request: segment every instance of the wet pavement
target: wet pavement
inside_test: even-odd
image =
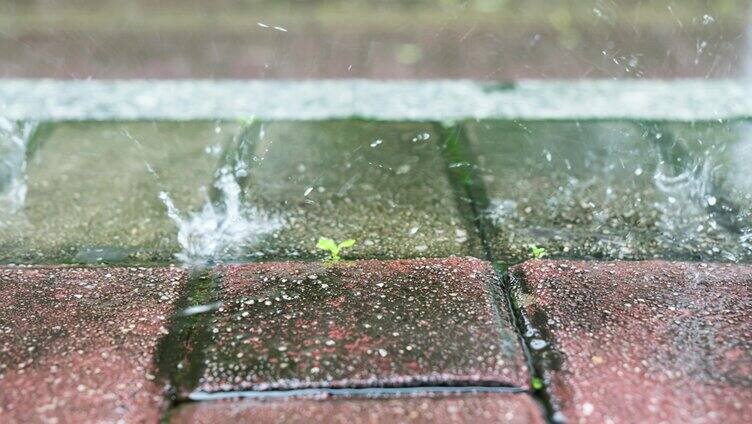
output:
[[[518,262],[528,256],[531,246],[544,246],[551,257],[617,259],[677,258],[695,260],[737,261],[752,258],[752,246],[748,243],[752,202],[752,182],[744,170],[750,158],[749,127],[745,121],[717,123],[662,123],[623,121],[594,122],[483,121],[464,125],[462,142],[467,143],[476,183],[481,189],[474,194],[495,257],[504,262]]]
[[[547,392],[559,416],[574,422],[744,422],[745,411],[752,398],[752,299],[752,267],[727,264],[650,261],[646,262],[599,262],[532,260],[510,269],[517,304],[529,321],[528,343],[535,352],[534,357],[547,385]]]
[[[743,120],[718,122],[486,120],[455,122],[263,121],[248,119],[242,121],[3,123],[4,150],[0,252],[1,262],[37,264],[0,268],[0,370],[0,419],[12,422],[40,421],[85,422],[122,419],[127,422],[244,420],[295,421],[311,416],[366,422],[500,422],[583,421],[743,422],[743,406],[750,402],[750,266],[751,249],[752,183],[746,168],[750,158],[749,124]],[[321,236],[356,241],[335,264],[315,245]],[[535,246],[555,260],[533,260],[512,268],[509,288],[505,268],[530,257]],[[630,259],[636,262],[597,262],[592,259]],[[194,267],[161,266],[189,261]],[[701,262],[642,261],[655,258]]]
[[[214,422],[221,420],[293,422],[334,417],[343,422],[541,422],[547,420],[575,422],[744,422],[744,407],[752,400],[750,304],[751,267],[732,264],[653,261],[621,262],[530,260],[509,270],[515,316],[509,314],[502,281],[490,263],[472,258],[451,257],[442,259],[292,262],[267,262],[200,269],[127,267],[7,266],[0,270],[0,298],[6,306],[0,317],[0,417],[5,422],[91,422],[114,419],[129,422]]]
[[[23,171],[23,179],[9,181],[24,190],[8,214],[0,211],[0,261],[7,263],[158,263],[213,260],[240,261],[309,260],[324,257],[315,247],[319,237],[357,240],[343,255],[349,259],[387,259],[465,255],[485,258],[479,230],[485,234],[494,259],[513,264],[528,257],[532,246],[545,246],[549,257],[570,258],[747,261],[752,257],[752,180],[745,168],[752,157],[748,121],[685,123],[637,121],[560,121],[482,120],[454,124],[377,122],[342,120],[309,122],[253,121],[243,122],[95,122],[40,124],[27,134],[26,161],[16,160],[8,172]]]
[[[56,422],[157,422],[168,406],[154,362],[158,342],[165,334],[176,303],[186,283],[186,273],[180,268],[84,268],[62,267],[1,267],[0,272],[0,375],[0,421],[7,423]]]
[[[320,258],[322,254],[315,249],[316,242],[322,235],[336,240],[355,239],[357,244],[344,253],[346,258],[380,258],[442,257],[454,254],[480,256],[480,240],[461,205],[456,200],[445,168],[442,150],[445,142],[441,127],[434,124],[382,123],[353,120],[310,123],[276,122],[252,126],[244,135],[250,147],[231,152],[249,164],[249,176],[242,181],[249,188],[245,193],[250,201],[282,220],[282,228],[258,246],[240,255],[241,259]]]
[[[8,263],[140,263],[171,262],[182,250],[184,260],[228,259],[237,261],[322,258],[315,246],[319,237],[356,240],[355,246],[343,253],[345,258],[376,258],[443,257],[453,254],[481,256],[480,241],[462,203],[457,202],[444,165],[442,129],[434,124],[371,123],[362,121],[335,121],[318,123],[124,122],[41,124],[29,138],[25,178],[26,195],[19,206],[24,210],[7,218],[0,228],[0,261]],[[168,196],[178,216],[170,219],[164,196]],[[242,215],[238,223],[233,214]]]
[[[85,0],[64,7],[48,1],[0,4],[0,76],[74,78],[297,78],[292,81],[0,81],[0,242],[0,319],[0,422],[399,422],[744,422],[752,396],[752,266],[752,132],[748,82],[718,80],[750,73],[748,6],[744,1],[620,2],[481,1],[341,6],[276,2],[213,2],[213,7],[171,1],[90,4]],[[320,237],[355,241],[335,264],[316,245]],[[468,78],[493,81],[377,81],[356,78]],[[519,78],[597,78],[601,81],[526,81]],[[640,79],[702,77],[694,81]],[[529,260],[535,251],[552,260]],[[341,82],[306,78],[347,78]]]
[[[287,389],[440,386],[475,386],[526,387],[529,379],[521,346],[507,310],[498,296],[499,280],[490,264],[479,260],[454,258],[433,260],[361,261],[327,265],[320,263],[270,263],[221,267],[217,272],[220,306],[210,320],[212,340],[205,348],[202,375],[196,388],[179,388],[194,399],[210,393],[257,391]]]
[[[204,152],[207,148],[224,140],[223,134],[216,134],[214,123],[143,123],[66,123],[38,126],[26,148],[25,198],[22,203],[22,211],[8,218],[5,225],[0,225],[0,261],[20,263],[106,263],[171,261],[180,248],[175,236],[176,232],[158,196],[160,191],[168,191],[182,208],[200,208],[205,198],[199,187],[211,184],[217,159]]]

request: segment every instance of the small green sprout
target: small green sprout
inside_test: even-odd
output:
[[[545,248],[534,246],[531,247],[531,252],[534,259],[539,259],[547,255],[547,252]]]
[[[533,377],[531,380],[531,385],[534,390],[541,390],[543,387],[543,380],[537,377]]]
[[[330,255],[329,260],[333,262],[338,262],[341,258],[339,255],[341,249],[352,247],[355,243],[355,239],[350,239],[337,243],[333,240],[325,237],[321,237],[318,241],[316,247],[320,249],[329,251]]]

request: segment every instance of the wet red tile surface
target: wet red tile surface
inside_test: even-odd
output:
[[[533,424],[544,423],[542,411],[527,394],[485,394],[481,395],[456,395],[436,397],[413,397],[366,399],[295,399],[280,401],[218,401],[193,403],[180,407],[171,417],[171,424],[187,423],[253,422],[258,424],[289,423],[391,424],[401,423],[482,423]]]
[[[364,387],[450,384],[459,385],[527,386],[528,375],[519,343],[505,308],[497,308],[489,287],[499,284],[491,264],[479,260],[452,257],[443,259],[344,262],[331,266],[320,263],[274,263],[227,266],[219,269],[222,307],[214,314],[211,331],[215,342],[206,352],[206,366],[197,389],[204,392],[332,387]]]
[[[155,379],[154,354],[158,339],[166,332],[166,326],[179,292],[186,282],[186,273],[178,268],[81,268],[49,267],[27,268],[3,267],[0,271],[0,363],[0,423],[53,422],[157,422],[165,407],[162,385]]]
[[[548,368],[546,375],[553,400],[571,422],[749,422],[749,406],[752,401],[752,267],[725,264],[679,263],[655,261],[639,262],[587,262],[534,260],[511,269],[520,292],[518,300],[527,316],[551,344],[551,351],[540,354]]]

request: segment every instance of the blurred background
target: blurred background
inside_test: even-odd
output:
[[[345,78],[404,79],[463,78],[485,80],[611,78],[739,78],[750,70],[748,0],[396,0],[160,0],[65,0],[3,0],[0,4],[0,77],[85,79],[144,78],[272,78],[276,79]]]

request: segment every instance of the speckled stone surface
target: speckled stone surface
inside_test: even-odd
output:
[[[752,185],[747,169],[752,158],[752,141],[744,136],[748,124],[744,122],[704,123],[655,123],[636,121],[579,122],[574,121],[482,121],[467,123],[463,128],[476,159],[477,180],[485,186],[484,199],[477,199],[496,259],[508,262],[518,262],[529,257],[531,245],[545,247],[551,257],[585,259],[668,259],[726,261],[752,260]]]
[[[295,262],[223,266],[219,270],[222,307],[215,313],[211,323],[213,343],[205,352],[205,367],[196,392],[208,392],[307,388],[388,387],[419,385],[462,385],[527,386],[528,375],[519,343],[506,310],[498,308],[490,289],[499,282],[490,264],[476,259],[451,257],[446,259],[341,262],[335,265]]]
[[[465,394],[431,397],[408,397],[375,399],[361,398],[297,399],[279,401],[219,401],[190,403],[179,407],[171,416],[170,422],[174,424],[189,423],[250,422],[261,424],[282,423],[304,423],[321,422],[346,424],[449,423],[474,423],[541,424],[545,422],[542,411],[530,396],[523,394],[497,394],[469,395]]]
[[[162,385],[155,376],[154,358],[157,341],[166,332],[167,322],[179,293],[186,281],[186,273],[178,268],[28,268],[4,267],[0,270],[0,366],[0,422],[9,423],[62,422],[78,423],[91,422],[157,422],[166,406]]]
[[[367,122],[355,119],[319,122],[269,122],[249,130],[247,139],[239,141],[235,151],[229,150],[251,164],[245,186],[249,202],[282,220],[282,229],[238,255],[243,259],[270,260],[325,257],[315,248],[317,239],[322,236],[337,240],[356,239],[355,246],[344,251],[344,257],[354,259],[392,259],[422,257],[443,257],[451,255],[482,255],[479,239],[470,223],[470,210],[460,210],[446,172],[446,163],[442,155],[442,134],[437,125],[416,123]]]
[[[156,122],[87,122],[43,124],[28,143],[26,170],[22,182],[28,190],[10,215],[0,207],[0,263],[159,263],[176,261],[176,255],[191,245],[191,260],[219,259],[233,261],[316,259],[325,257],[315,244],[322,235],[336,240],[355,239],[356,245],[342,252],[346,259],[440,257],[452,255],[482,256],[482,249],[468,210],[455,198],[442,153],[442,130],[435,124],[374,122],[341,120],[318,122]],[[241,190],[238,210],[232,211],[246,220],[233,224],[226,210],[233,189]],[[172,199],[178,219],[172,220],[160,195]]]
[[[202,208],[206,195],[200,191],[202,186],[210,186],[218,159],[206,150],[226,139],[237,124],[220,125],[205,122],[75,122],[41,126],[36,138],[28,142],[25,181],[27,193],[17,213],[6,218],[0,209],[0,263],[96,263],[174,261],[173,254],[181,250],[176,238],[177,228],[167,215],[165,207],[159,197],[161,191],[168,192],[180,210],[196,210]]]
[[[722,422],[748,423],[748,407],[752,401],[752,266],[652,261],[642,262],[589,262],[532,260],[511,269],[517,292],[517,301],[543,340],[551,344],[548,350],[543,349],[538,358],[545,364],[549,391],[564,416],[572,422],[688,422],[699,423]]]

